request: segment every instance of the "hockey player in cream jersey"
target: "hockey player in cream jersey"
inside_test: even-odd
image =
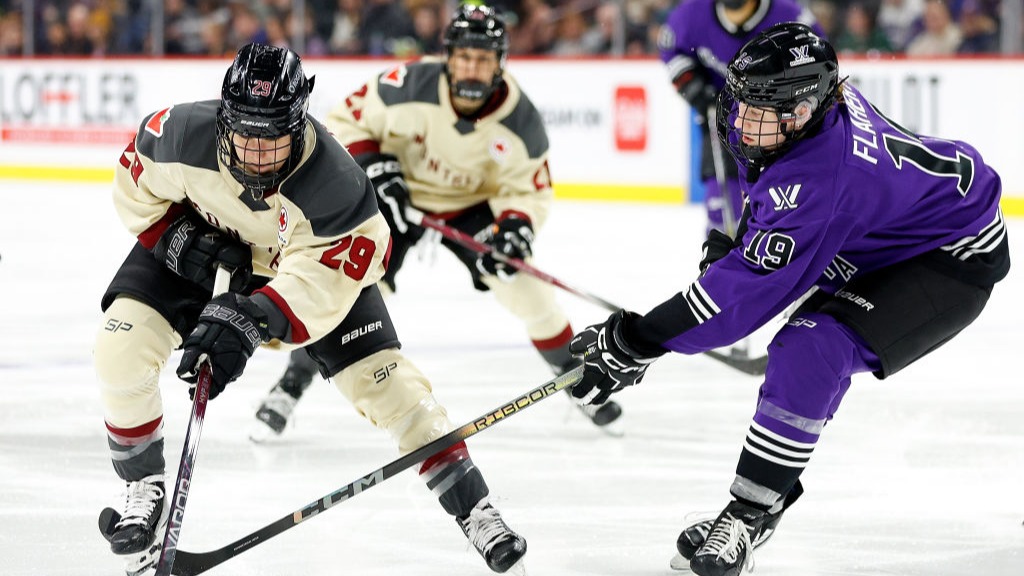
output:
[[[394,242],[389,267],[382,281],[392,290],[396,290],[396,277],[407,253],[423,234],[423,229],[406,220],[405,209],[410,206],[490,244],[498,253],[518,258],[530,258],[534,234],[545,222],[553,196],[548,168],[548,140],[540,115],[505,69],[508,45],[504,21],[486,6],[464,6],[457,11],[445,32],[446,59],[429,59],[388,69],[347,97],[327,118],[327,125],[366,171],[372,181]],[[573,330],[556,301],[552,286],[488,256],[481,256],[450,241],[441,240],[467,267],[477,290],[490,290],[501,304],[523,323],[533,345],[558,375],[578,364],[567,349]],[[302,351],[293,354],[289,368],[258,410],[254,440],[261,440],[283,431],[298,398],[309,384],[315,372]],[[612,424],[622,412],[613,400],[601,406],[585,406],[582,411],[596,424],[611,432],[619,432]]]
[[[250,44],[240,50],[225,77],[221,100],[178,104],[148,116],[122,156],[115,176],[114,203],[120,218],[138,240],[102,298],[104,316],[94,353],[113,468],[127,486],[127,500],[105,533],[113,552],[124,557],[128,574],[147,573],[158,557],[168,510],[159,375],[174,348],[184,349],[177,375],[195,384],[200,359],[208,356],[212,364],[211,400],[240,375],[257,346],[305,349],[362,416],[391,433],[404,455],[452,430],[446,411],[434,398],[427,378],[399,352],[400,343],[376,283],[385,272],[390,234],[368,177],[323,125],[305,114],[313,81],[304,76],[298,55],[286,49]],[[519,563],[526,550],[525,540],[509,529],[488,501],[488,488],[463,442],[421,464],[419,472],[492,570],[503,573]],[[211,298],[212,279],[218,265],[233,270],[230,292]],[[355,339],[347,337],[354,331],[366,333]]]

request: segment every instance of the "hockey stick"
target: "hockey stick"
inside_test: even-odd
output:
[[[409,207],[406,211],[406,218],[413,224],[436,230],[443,236],[475,252],[482,254],[492,254],[497,259],[519,270],[573,294],[583,299],[612,311],[616,311],[620,308],[606,300],[583,290],[572,286],[536,268],[520,259],[494,253],[492,247],[453,227],[447,225],[442,221],[433,218]]]
[[[192,473],[198,449],[198,445],[208,403],[212,374],[212,365],[208,358],[203,358],[195,390],[191,417],[187,428],[184,445],[172,497],[170,503],[171,508],[161,551],[154,576],[168,576],[172,573],[177,552],[177,545],[183,520],[185,505],[188,497]],[[213,295],[216,296],[227,291],[230,279],[230,272],[222,266],[217,267]]]
[[[725,157],[721,142],[717,134],[718,126],[717,103],[712,103],[708,108],[706,115],[709,129],[708,135],[715,174],[722,199],[722,218],[726,234],[731,237],[735,237],[739,225],[733,207],[729,179],[725,169]],[[765,373],[768,356],[750,357],[749,337],[744,337],[738,345],[731,348],[729,354],[724,354],[712,350],[707,352],[709,356],[726,363],[751,375],[761,375]]]
[[[511,416],[532,405],[576,383],[582,378],[583,370],[581,366],[549,381],[488,412],[441,437],[379,468],[240,539],[221,548],[203,553],[178,552],[172,573],[178,576],[191,576],[200,574],[345,501],[367,490]]]
[[[551,284],[612,312],[616,312],[622,308],[604,299],[578,288],[573,287],[517,258],[495,254],[492,247],[453,227],[447,225],[442,221],[432,218],[410,207],[406,212],[407,219],[411,223],[435,230],[445,237],[475,252],[482,254],[490,253],[504,262],[521,271]],[[743,373],[756,376],[764,374],[768,357],[753,358],[737,355],[727,355],[707,350],[706,355]]]

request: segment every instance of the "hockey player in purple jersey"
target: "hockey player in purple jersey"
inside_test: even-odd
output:
[[[812,26],[821,35],[812,14],[794,0],[683,0],[670,14],[660,33],[658,42],[661,58],[666,64],[671,82],[697,114],[703,137],[701,169],[708,230],[716,229],[732,235],[742,207],[741,187],[734,164],[721,154],[717,168],[707,125],[708,110],[724,85],[727,64],[746,41],[774,24],[790,21],[798,21]]]
[[[855,374],[869,372],[884,380],[942,345],[974,321],[987,303],[993,287],[1009,270],[1008,238],[999,206],[1001,178],[970,144],[914,134],[886,118],[853,87],[841,81],[834,49],[805,25],[787,22],[771,28],[747,43],[728,66],[727,84],[718,101],[718,136],[735,157],[749,196],[734,249],[705,256],[698,279],[643,316],[622,310],[575,336],[570,348],[585,358],[585,375],[571,392],[583,402],[600,402],[628,386],[640,382],[650,364],[670,350],[691,355],[733,341],[751,332],[813,287],[819,288],[790,318],[769,344],[767,370],[730,490],[733,499],[716,519],[689,526],[678,536],[675,567],[687,566],[700,576],[736,576],[751,562],[752,550],[771,535],[785,510],[803,492],[799,481],[827,421],[833,417]]]

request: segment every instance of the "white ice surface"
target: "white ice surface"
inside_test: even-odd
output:
[[[1021,272],[1017,268],[996,290],[982,318],[940,351],[885,382],[861,375],[823,435],[803,479],[808,492],[788,513],[773,541],[757,553],[757,574],[812,576],[1024,576],[1024,393],[1019,362],[1024,322]],[[122,487],[111,470],[91,359],[92,340],[100,320],[98,298],[133,241],[115,218],[106,186],[4,183],[0,248],[0,575],[83,576],[123,573],[95,528],[99,509],[116,503]],[[641,385],[616,397],[625,406],[625,438],[603,437],[559,396],[545,401],[470,439],[471,450],[508,522],[529,540],[527,564],[531,576],[665,575],[684,516],[693,510],[717,512],[724,506],[760,382],[705,358],[674,355],[657,362]],[[397,457],[392,441],[360,418],[329,383],[314,384],[297,410],[298,423],[286,440],[268,447],[252,446],[244,434],[256,404],[285,366],[285,355],[261,351],[251,361],[245,376],[210,404],[183,528],[181,550],[200,551],[221,547],[297,510]],[[212,575],[280,576],[483,575],[490,573],[415,474],[408,471],[208,571]],[[444,251],[431,266],[411,255],[390,306],[407,354],[426,372],[457,425],[477,417],[551,377],[516,321],[486,295],[473,291],[465,271]],[[695,207],[559,202],[537,243],[537,266],[569,284],[643,312],[692,281],[699,252],[703,214]],[[174,377],[175,354],[162,380],[166,409],[166,456],[172,471],[179,459],[190,406],[185,386]],[[577,328],[603,320],[607,312],[562,291],[558,296]],[[1009,221],[1020,266],[1024,223]]]

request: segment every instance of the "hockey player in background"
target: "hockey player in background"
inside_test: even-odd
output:
[[[366,175],[322,124],[306,114],[313,78],[306,79],[298,56],[288,49],[250,44],[239,50],[224,79],[221,99],[175,105],[148,116],[123,154],[115,180],[114,203],[120,218],[138,239],[101,300],[105,318],[93,349],[113,467],[128,488],[124,506],[105,532],[114,553],[123,556],[128,574],[145,573],[158,558],[168,511],[159,373],[174,349],[184,349],[176,374],[194,386],[202,357],[209,357],[212,367],[211,400],[242,374],[248,359],[259,346],[303,348],[361,414],[393,437],[404,455],[453,430],[444,407],[433,398],[429,381],[399,350],[399,340],[376,283],[385,271],[389,240],[387,222],[378,210],[375,191]],[[488,487],[462,442],[420,464],[419,473],[494,572],[504,572],[521,562],[527,542],[509,528],[488,501]],[[230,291],[211,298],[214,273],[219,264],[233,271]],[[369,327],[361,338],[348,340],[345,335]]]
[[[730,490],[733,499],[715,520],[693,524],[680,533],[673,567],[688,567],[701,576],[736,576],[752,561],[752,550],[772,535],[784,511],[802,492],[799,481],[827,421],[833,417],[855,374],[869,372],[884,380],[942,345],[974,321],[986,304],[995,283],[1005,277],[1010,266],[1007,235],[999,205],[1001,185],[999,176],[969,144],[914,134],[886,118],[854,88],[840,80],[834,48],[801,23],[784,23],[771,28],[747,43],[728,65],[728,82],[718,102],[718,135],[738,162],[740,176],[748,185],[749,200],[734,249],[705,257],[697,280],[643,316],[622,310],[573,337],[571,349],[585,358],[585,374],[571,393],[584,402],[603,402],[613,393],[640,382],[650,364],[669,350],[692,355],[740,338],[774,316],[811,287],[819,288],[775,335],[769,347],[767,370]]]
[[[388,269],[383,278],[387,290],[396,291],[396,277],[409,250],[420,240],[425,230],[407,220],[407,206],[425,213],[492,246],[497,254],[529,260],[534,236],[547,217],[553,197],[548,169],[548,139],[539,113],[505,69],[509,43],[504,21],[490,7],[463,5],[456,12],[444,33],[445,59],[427,59],[388,70],[349,95],[328,117],[326,124],[368,174],[375,189],[381,209],[391,229],[393,243]],[[552,286],[487,255],[479,254],[446,239],[440,242],[466,266],[477,290],[491,290],[498,302],[522,322],[534,346],[557,375],[579,365],[567,348],[573,333],[569,321],[557,303]],[[258,424],[250,435],[258,442],[282,433],[297,402],[313,378],[314,370],[302,349],[291,354],[289,367],[257,410]],[[599,428],[618,433],[611,425],[622,413],[616,402],[581,409]]]
[[[795,0],[682,0],[671,12],[659,35],[658,44],[661,59],[666,64],[671,82],[694,111],[702,134],[701,175],[707,219],[707,232],[715,230],[732,235],[743,207],[742,190],[734,162],[725,157],[720,164],[725,173],[717,175],[708,122],[708,108],[714,105],[718,93],[725,84],[726,67],[738,50],[749,40],[772,25],[789,21],[798,21],[812,26],[818,34],[822,34],[810,12]],[[727,195],[721,188],[719,178],[724,179]]]

